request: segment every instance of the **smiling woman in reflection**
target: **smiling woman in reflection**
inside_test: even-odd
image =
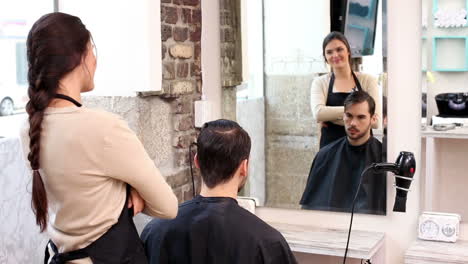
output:
[[[311,168],[305,189],[300,202],[303,209],[327,210],[332,211],[350,212],[353,199],[359,183],[361,174],[365,167],[373,163],[382,161],[382,144],[371,135],[371,126],[376,123],[375,103],[372,97],[364,91],[357,91],[350,94],[344,101],[344,123],[347,136],[333,142],[321,149],[316,155]],[[386,214],[386,179],[383,174],[369,174],[363,180],[356,202],[355,211],[361,213]]]
[[[344,109],[343,104],[346,97],[354,90],[363,90],[370,94],[376,102],[377,120],[372,128],[378,128],[379,121],[381,114],[377,83],[376,79],[370,75],[362,73],[356,73],[352,71],[350,46],[345,36],[339,32],[331,32],[325,38],[322,45],[323,49],[323,55],[326,62],[331,68],[331,73],[318,77],[313,81],[311,89],[311,107],[314,118],[320,123],[321,129],[320,148],[346,135],[343,125],[343,115]]]

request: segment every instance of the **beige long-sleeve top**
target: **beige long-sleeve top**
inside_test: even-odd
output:
[[[178,205],[176,196],[146,152],[143,146],[135,134],[121,118],[108,112],[80,107],[68,107],[64,108],[47,108],[42,125],[40,157],[40,172],[45,185],[49,205],[48,209],[49,219],[47,230],[50,237],[61,253],[85,247],[103,235],[110,227],[116,223],[126,201],[126,182],[138,191],[145,202],[144,214],[162,218],[173,218],[177,215]],[[25,158],[29,152],[29,124],[24,125],[21,137]],[[88,259],[72,262],[75,263],[91,263]]]
[[[311,86],[310,103],[313,116],[318,122],[323,122],[328,121],[340,125],[344,125],[343,118],[344,110],[344,106],[326,106],[328,92],[328,88],[331,76],[331,73],[315,78]],[[355,73],[361,85],[362,89],[368,93],[374,100],[376,104],[375,112],[377,115],[377,121],[373,128],[381,128],[382,113],[381,100],[378,89],[377,80],[371,75],[363,73]]]

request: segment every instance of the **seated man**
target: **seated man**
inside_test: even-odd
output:
[[[300,203],[304,209],[326,210],[346,212],[350,212],[360,179],[361,174],[365,167],[375,162],[382,162],[382,144],[371,135],[371,127],[376,120],[375,111],[375,102],[369,94],[363,91],[357,91],[350,94],[344,102],[344,122],[347,136],[333,142],[320,150],[315,157],[308,178],[306,187],[301,199]],[[382,174],[376,175],[368,172],[364,177],[355,205],[355,212],[379,214],[386,214],[386,177]]]
[[[144,229],[141,235],[150,264],[165,263],[195,264],[264,263],[297,263],[284,237],[276,230],[251,213],[239,206],[236,200],[238,191],[242,189],[247,180],[248,168],[248,161],[251,145],[250,137],[236,122],[225,120],[218,120],[205,123],[197,139],[198,150],[194,160],[196,166],[200,169],[202,177],[201,193],[193,199],[180,205],[178,215],[174,220],[153,219]]]

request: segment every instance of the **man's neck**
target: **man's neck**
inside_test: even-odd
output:
[[[350,139],[348,136],[347,139],[350,145],[355,146],[360,146],[364,144],[370,139],[371,135],[370,134],[370,130],[369,133],[365,136],[356,140]]]
[[[206,197],[230,197],[236,199],[237,199],[238,193],[238,185],[231,182],[227,182],[227,183],[220,184],[212,188],[207,187],[206,185],[202,183],[200,194],[201,196]]]

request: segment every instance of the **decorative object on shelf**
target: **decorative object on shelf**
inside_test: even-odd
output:
[[[425,240],[439,241],[446,242],[456,242],[458,238],[459,232],[459,225],[461,218],[459,214],[444,213],[434,212],[424,212],[419,219],[418,238]]]
[[[466,15],[467,17],[467,12],[465,9],[453,10],[449,10],[439,9],[441,10],[437,10],[434,14],[434,26],[437,27],[445,28],[454,27],[462,27],[466,26],[467,22]]]

